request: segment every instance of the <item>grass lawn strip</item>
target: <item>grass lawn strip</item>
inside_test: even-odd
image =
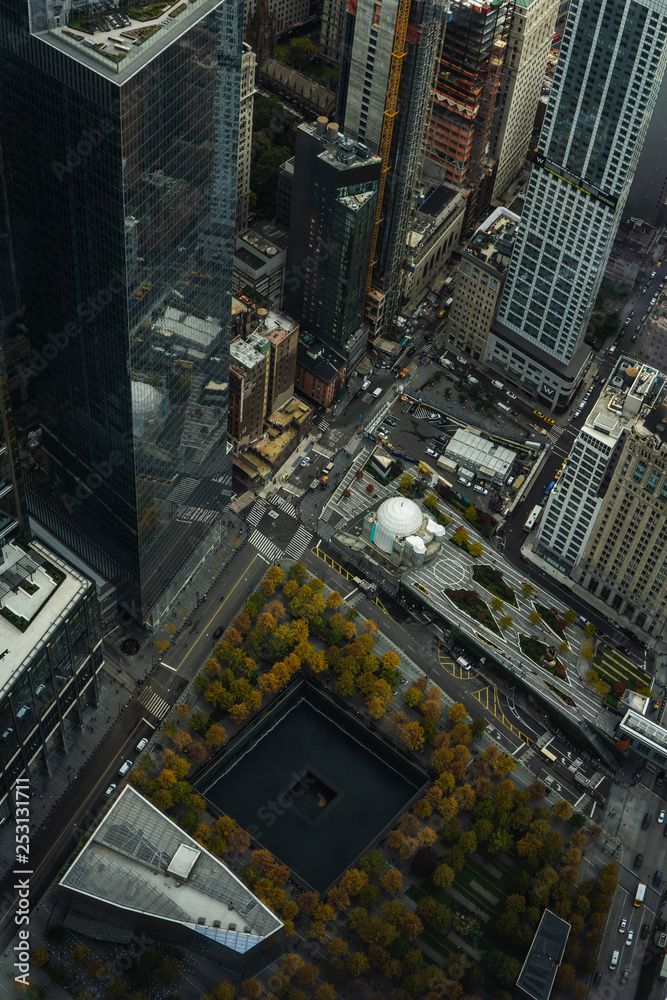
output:
[[[445,588],[444,592],[453,605],[456,607],[479,626],[483,625],[496,634],[502,637],[502,633],[488,605],[481,599],[471,605],[467,605],[464,600],[459,600],[451,596],[456,590],[452,588]],[[476,616],[477,613],[484,613],[484,618],[479,620]]]
[[[545,665],[539,657],[547,650],[548,646],[534,636],[527,636],[523,633],[519,633],[519,645],[522,653],[543,669],[545,669],[553,676],[559,676],[555,672]],[[564,678],[560,677],[558,678],[570,686],[569,676]],[[534,646],[540,647],[542,649],[530,651]],[[562,662],[557,659],[557,664]]]
[[[533,606],[537,612],[541,615],[544,623],[555,636],[562,642],[564,639],[564,628],[561,632],[554,628],[554,622],[561,620],[559,615],[554,616],[548,607],[537,602],[533,602]]]
[[[616,681],[620,681],[632,689],[651,686],[651,676],[637,670],[630,662],[614,654],[606,653],[600,658],[596,658],[593,667],[604,680],[612,684]]]
[[[473,580],[489,592],[515,607],[518,607],[515,591],[510,587],[502,577],[497,581],[491,580],[485,576],[487,570],[489,573],[496,572],[493,567],[487,564],[477,564],[473,566]]]
[[[603,655],[603,661],[612,664],[615,668],[623,670],[626,676],[633,677],[640,683],[647,683],[650,679],[649,675],[643,671],[639,670],[632,662],[620,654],[613,652],[607,653],[606,651]]]
[[[545,681],[542,682],[566,704],[570,707],[576,707],[574,700],[553,685]]]

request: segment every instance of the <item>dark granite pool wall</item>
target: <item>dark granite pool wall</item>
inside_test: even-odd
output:
[[[213,813],[229,813],[250,833],[254,847],[265,847],[291,869],[299,882],[324,893],[357,858],[381,841],[401,813],[410,808],[432,781],[433,774],[316,680],[298,678],[201,772],[194,783]]]

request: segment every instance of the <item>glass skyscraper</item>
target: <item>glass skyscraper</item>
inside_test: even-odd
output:
[[[136,618],[153,625],[165,612],[191,574],[218,545],[231,490],[231,457],[227,443],[227,397],[221,396],[214,407],[202,401],[206,380],[227,386],[235,215],[242,20],[242,0],[196,0],[148,5],[72,0],[0,0],[0,132],[3,148],[3,170],[18,282],[23,297],[23,331],[5,329],[5,351],[22,432],[37,431],[25,482],[28,510],[43,526],[117,587],[119,601]],[[3,272],[2,300],[12,292]]]
[[[606,0],[594,3],[572,0],[564,31],[555,75],[499,313],[487,343],[485,360],[514,377],[546,404],[557,410],[565,409],[579,383],[588,354],[583,341],[653,111],[666,64],[667,7],[657,0]]]

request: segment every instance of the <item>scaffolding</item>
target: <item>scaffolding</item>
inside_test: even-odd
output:
[[[397,112],[399,89],[406,46],[406,39],[411,0],[400,0],[397,14],[387,91],[378,152],[382,159],[382,164],[371,246],[370,258],[366,286],[366,292],[370,290],[377,246],[379,229],[382,217],[382,209],[387,176],[390,166],[390,154],[394,125]]]
[[[429,132],[428,157],[445,168],[445,178],[456,183],[475,182],[488,145],[514,7],[514,0],[493,0],[483,3],[478,0],[454,0],[434,88],[434,107]]]
[[[395,198],[395,208],[383,281],[387,296],[384,311],[383,327],[386,332],[391,330],[398,307],[402,289],[401,270],[407,250],[406,243],[409,224],[412,212],[415,185],[423,162],[424,149],[430,116],[431,90],[436,60],[439,50],[443,15],[446,5],[440,0],[427,0],[424,6],[424,12],[414,74],[412,82],[405,134]]]

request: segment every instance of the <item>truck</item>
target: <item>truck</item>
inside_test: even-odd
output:
[[[450,472],[455,473],[457,468],[457,463],[443,455],[438,458],[437,463],[436,463],[438,467]]]
[[[464,479],[469,480],[473,480],[475,474],[471,471],[461,467],[459,470],[459,476]]]
[[[658,975],[658,980],[663,980],[667,979],[667,954],[663,958],[660,971]]]
[[[446,355],[440,356],[439,362],[442,366],[450,369],[454,367],[453,362],[448,359]]]
[[[500,402],[496,404],[499,408],[509,413],[511,413],[511,408],[505,404],[501,402]]]
[[[520,489],[523,484],[526,478],[522,475],[517,477],[511,485],[511,487],[516,493]]]
[[[445,310],[449,310],[450,309],[453,302],[453,297],[448,297],[450,298],[447,298],[444,304],[444,308]]]

